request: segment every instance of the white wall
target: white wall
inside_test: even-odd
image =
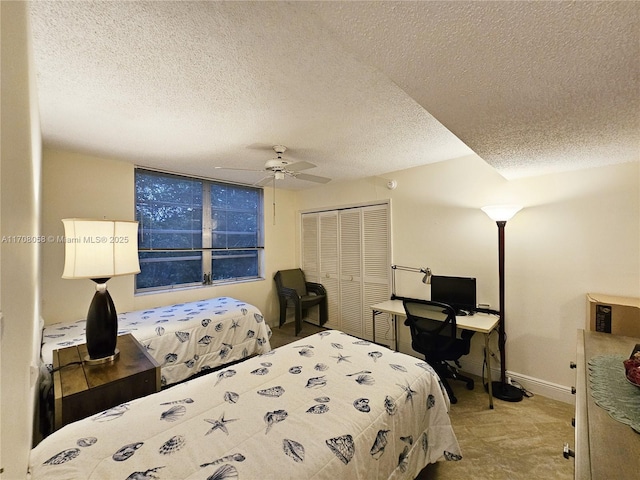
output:
[[[45,148],[43,155],[43,232],[48,237],[58,238],[65,235],[61,219],[70,217],[103,218],[135,220],[134,175],[134,164],[126,162],[94,157],[75,152]],[[294,192],[276,191],[276,225],[273,221],[272,189],[268,188],[264,190],[265,220],[265,246],[266,256],[264,280],[233,285],[206,286],[161,293],[134,295],[134,276],[113,278],[107,283],[118,312],[122,312],[220,296],[231,296],[256,305],[263,313],[267,321],[273,325],[279,313],[274,289],[273,274],[279,269],[297,267],[297,257],[295,251],[296,200]],[[94,290],[93,282],[85,280],[69,280],[61,278],[64,262],[64,244],[55,241],[45,243],[42,248],[43,257],[42,268],[43,287],[42,292],[42,311],[46,324],[85,318]],[[175,170],[180,170],[177,164]]]
[[[35,377],[31,373],[31,366],[35,366],[39,347],[38,327],[40,314],[39,301],[39,245],[33,241],[39,237],[40,205],[40,166],[41,162],[39,121],[30,47],[27,8],[27,2],[0,2],[1,32],[1,100],[0,207],[0,229],[2,234],[0,273],[0,306],[3,316],[0,343],[0,466],[4,471],[1,478],[14,479],[25,478],[34,425],[34,413],[36,397]]]
[[[507,367],[513,377],[534,391],[570,402],[569,388],[574,382],[575,372],[567,366],[575,358],[576,330],[585,326],[587,291],[640,297],[640,163],[634,163],[531,178],[507,182],[476,155],[354,182],[333,183],[299,194],[299,206],[302,210],[390,198],[392,215],[392,262],[401,265],[432,268],[434,274],[472,276],[478,279],[478,301],[498,308],[497,226],[479,208],[485,205],[500,203],[518,203],[526,207],[506,225],[505,240]],[[421,277],[411,272],[398,272],[398,294],[430,297],[429,287],[420,283]],[[475,373],[481,372],[483,342],[481,337],[475,336],[471,355],[464,358],[463,367]],[[409,333],[401,326],[401,350],[411,352]],[[388,179],[395,179],[399,185],[394,191],[386,188]]]

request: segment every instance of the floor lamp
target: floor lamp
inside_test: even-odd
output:
[[[118,326],[116,308],[105,284],[111,277],[139,273],[140,271],[138,256],[138,222],[83,219],[63,219],[65,234],[65,263],[62,278],[69,279],[88,278],[96,283],[96,291],[87,313],[86,328],[86,343],[88,356],[84,359],[85,363],[94,364],[106,363],[115,360],[119,353],[116,347]]]
[[[513,402],[521,401],[523,397],[522,391],[518,388],[508,383],[506,377],[506,343],[505,320],[504,265],[504,230],[507,222],[523,207],[512,205],[483,206],[482,209],[492,220],[496,221],[498,228],[499,274],[499,311],[500,315],[499,320],[499,344],[501,368],[501,374],[500,381],[492,382],[492,392],[495,397],[502,400]]]

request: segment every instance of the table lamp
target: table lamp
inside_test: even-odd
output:
[[[112,277],[140,273],[138,255],[138,222],[85,219],[62,219],[65,230],[65,263],[62,278],[69,279],[88,278],[96,282],[96,291],[88,311],[86,323],[86,342],[88,354],[84,361],[91,364],[105,363],[116,359],[119,353],[116,347],[118,327],[116,308],[105,284]]]

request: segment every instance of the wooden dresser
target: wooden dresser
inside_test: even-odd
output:
[[[630,427],[611,418],[604,409],[596,405],[591,396],[588,373],[588,362],[590,358],[600,355],[617,354],[628,356],[640,339],[590,331],[579,330],[578,335],[576,364],[577,374],[576,378],[575,459],[575,479],[580,480],[600,480],[640,478],[640,435]]]

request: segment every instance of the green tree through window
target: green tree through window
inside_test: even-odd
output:
[[[201,284],[205,278],[213,282],[226,282],[260,278],[261,272],[260,268],[263,249],[262,189],[136,169],[136,216],[139,223],[139,253],[141,272],[136,278],[136,291],[162,289]]]

